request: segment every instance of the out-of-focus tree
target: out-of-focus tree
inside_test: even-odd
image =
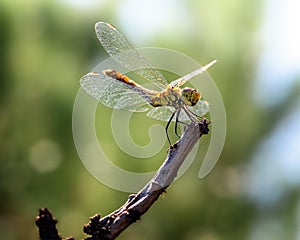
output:
[[[89,8],[83,5],[79,8],[67,1],[4,1],[0,3],[0,71],[1,75],[0,100],[0,183],[1,199],[0,234],[3,239],[37,239],[37,231],[33,220],[39,207],[48,206],[59,220],[58,226],[64,236],[72,235],[77,238],[82,238],[82,227],[90,215],[100,212],[104,215],[117,208],[126,200],[128,194],[109,189],[89,175],[77,156],[72,137],[72,107],[79,85],[79,79],[102,59],[106,57],[95,36],[93,25],[100,20],[113,23],[135,43],[151,46],[168,47],[185,53],[203,64],[214,57],[219,63],[210,71],[222,95],[227,112],[228,128],[225,147],[217,165],[210,175],[201,181],[197,179],[200,162],[195,162],[186,174],[170,188],[165,198],[160,199],[140,221],[121,235],[119,239],[231,239],[255,239],[257,224],[271,230],[278,225],[286,238],[292,239],[299,232],[294,225],[297,220],[299,193],[296,187],[292,188],[274,205],[264,208],[247,195],[247,170],[252,158],[265,136],[271,133],[297,100],[299,88],[295,87],[288,97],[273,108],[263,108],[253,100],[253,88],[260,55],[260,47],[257,41],[258,30],[262,21],[263,1],[236,1],[226,2],[214,0],[210,1],[177,1],[173,3],[153,1],[146,10],[139,1],[104,1]],[[97,126],[104,125],[106,136],[112,136],[103,116],[111,111],[101,107],[101,117],[97,118]],[[151,34],[133,27],[139,22],[135,16],[141,16],[140,23],[153,27]],[[138,169],[135,161],[126,156],[122,165]],[[274,222],[264,222],[264,216],[275,216]],[[111,154],[124,157],[120,151],[111,150]],[[278,148],[283,140],[278,138]],[[160,19],[160,25],[154,21]]]

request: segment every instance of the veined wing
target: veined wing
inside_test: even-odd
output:
[[[147,114],[148,117],[158,120],[163,121],[168,121],[171,117],[175,110],[174,108],[167,106],[163,106],[165,107],[158,107],[154,108],[150,111]],[[193,107],[187,106],[190,111],[191,111],[200,117],[201,117],[208,113],[209,109],[209,105],[207,101],[203,100],[199,100],[197,104]],[[180,111],[179,121],[183,122],[187,122],[191,120],[190,119],[186,114],[183,109]],[[175,116],[172,120],[174,123],[176,120]]]
[[[181,86],[194,77],[201,74],[218,61],[216,60],[214,60],[212,61],[206,65],[180,78],[170,83],[170,86],[175,87],[179,87]]]
[[[195,106],[191,107],[192,106],[187,106],[190,111],[191,111],[200,117],[204,116],[205,115],[209,112],[209,103],[207,101],[203,100],[199,100],[197,104]]]
[[[151,107],[145,99],[138,93],[131,89],[124,83],[116,80],[104,74],[95,72],[92,72],[85,75],[80,79],[80,83],[83,89],[90,95],[96,99],[104,105],[108,107],[116,109],[120,109],[132,111],[139,112],[147,111]]]
[[[152,110],[147,113],[147,116],[154,119],[162,121],[170,121],[168,120],[172,117],[171,116],[175,110],[174,108],[168,106],[164,106],[162,107],[156,107],[152,109]],[[174,117],[173,120],[174,122]]]
[[[125,67],[131,70],[133,69],[135,73],[141,76],[149,81],[154,84],[161,89],[164,89],[168,83],[166,79],[144,58],[140,55],[128,41],[115,27],[110,24],[103,22],[99,22],[95,24],[95,28],[96,34],[99,40],[103,47],[106,51],[112,58],[120,63]]]

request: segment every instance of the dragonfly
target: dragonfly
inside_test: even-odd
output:
[[[104,22],[97,22],[95,26],[96,35],[104,49],[112,58],[126,68],[130,70],[145,79],[157,89],[151,89],[143,84],[139,84],[125,75],[113,69],[107,69],[97,72],[93,71],[86,74],[80,79],[80,83],[83,89],[90,95],[109,108],[139,112],[143,112],[148,111],[147,116],[154,119],[167,122],[165,129],[166,134],[169,144],[172,146],[168,131],[171,122],[175,122],[175,134],[180,138],[177,127],[178,123],[187,124],[187,121],[194,122],[198,122],[209,110],[209,106],[208,102],[202,99],[199,90],[188,87],[179,88],[194,77],[201,74],[216,63],[216,59],[194,71],[169,83],[163,75],[157,70],[143,57],[139,53],[121,33],[111,24]]]

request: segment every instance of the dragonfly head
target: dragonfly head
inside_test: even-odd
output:
[[[189,105],[190,106],[195,106],[199,100],[200,98],[200,92],[198,90],[187,87],[183,89],[182,90],[182,98],[185,104]]]

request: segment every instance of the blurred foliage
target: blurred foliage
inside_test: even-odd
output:
[[[83,238],[82,227],[91,215],[100,213],[104,215],[117,208],[127,199],[128,194],[119,192],[104,186],[91,176],[81,162],[77,154],[72,137],[72,108],[79,86],[79,79],[103,58],[107,57],[98,43],[93,28],[96,21],[103,20],[118,26],[118,2],[104,1],[98,6],[89,8],[76,8],[63,1],[30,1],[1,1],[0,6],[0,70],[1,76],[0,99],[0,180],[1,202],[0,233],[1,239],[38,239],[37,230],[33,222],[39,207],[49,207],[59,222],[58,227],[64,237],[72,235],[77,239]],[[168,47],[185,53],[201,63],[206,63],[208,59],[216,58],[220,62],[210,70],[222,95],[227,112],[228,129],[225,147],[216,167],[208,177],[200,181],[197,177],[200,163],[196,161],[185,175],[172,185],[165,196],[161,198],[139,222],[124,232],[118,239],[168,239],[217,240],[250,239],[251,229],[257,218],[257,214],[263,210],[245,196],[242,181],[243,170],[250,160],[262,137],[271,131],[276,122],[280,120],[280,114],[274,110],[262,111],[253,101],[251,87],[259,54],[255,40],[255,36],[261,20],[262,1],[180,1],[187,10],[190,25],[184,27],[185,35],[175,25],[168,31],[155,35],[146,43],[164,47]],[[137,160],[133,160],[113,148],[109,139],[110,133],[107,121],[102,115],[109,114],[110,110],[102,109],[97,118],[98,129],[105,125],[104,134],[108,148],[116,159],[123,159],[117,163],[120,167],[134,169],[138,171],[152,171],[158,167],[165,155],[164,149],[147,167],[140,166]],[[286,238],[291,240],[296,229],[290,219],[293,219],[299,192],[295,191],[285,198],[283,205],[266,210],[267,215],[269,210],[285,228]],[[146,123],[140,124],[137,116],[135,124],[139,134],[134,135],[144,144],[148,142],[143,129]],[[139,9],[146,14],[153,14],[144,9]],[[136,34],[138,39],[139,30],[135,29]],[[296,94],[289,96],[294,99]]]

